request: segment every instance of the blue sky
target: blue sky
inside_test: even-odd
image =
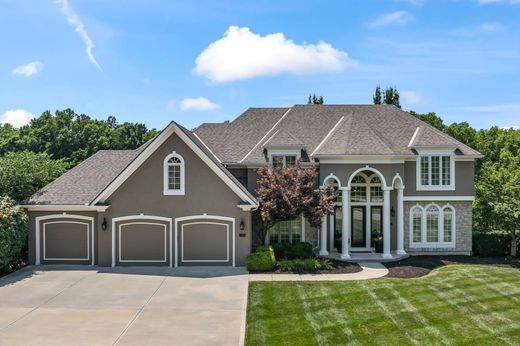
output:
[[[60,0],[56,1],[0,0],[0,122],[11,122],[19,125],[47,110],[69,108],[102,119],[112,114],[120,121],[139,121],[150,127],[163,128],[171,119],[191,128],[203,122],[217,122],[234,119],[249,107],[288,106],[305,102],[309,93],[323,95],[328,104],[371,103],[375,85],[395,86],[400,90],[403,109],[423,112],[434,111],[447,122],[466,121],[478,129],[493,126],[520,126],[520,0],[460,0],[258,1],[214,1]]]

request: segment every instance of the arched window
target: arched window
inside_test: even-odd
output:
[[[173,152],[173,153],[167,156],[164,161],[164,195],[184,195],[185,191],[185,170],[184,159],[177,153]]]
[[[445,206],[442,213],[443,219],[443,241],[446,242],[452,242],[454,238],[455,222],[454,211],[453,207],[449,206]]]
[[[442,207],[432,203],[424,208],[418,205],[414,206],[410,209],[410,247],[455,247],[455,229],[456,225],[455,218],[455,209],[449,204]]]

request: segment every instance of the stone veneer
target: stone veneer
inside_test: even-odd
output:
[[[468,201],[454,201],[414,202],[408,201],[404,203],[404,247],[406,252],[410,254],[455,254],[470,255],[472,250],[472,202]],[[455,230],[455,236],[456,244],[455,248],[409,248],[410,238],[410,210],[414,205],[418,204],[424,208],[426,206],[431,203],[434,203],[441,207],[447,204],[449,204],[455,208],[456,221]]]

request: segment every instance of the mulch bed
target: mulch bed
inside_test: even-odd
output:
[[[385,277],[402,278],[411,278],[420,277],[426,275],[434,269],[451,264],[466,264],[489,265],[510,268],[520,268],[520,260],[508,258],[482,258],[470,256],[413,256],[400,261],[394,262],[382,263],[388,268],[389,272]]]
[[[329,259],[333,266],[332,270],[327,270],[305,271],[291,272],[285,271],[283,272],[279,270],[268,272],[264,272],[262,273],[279,274],[333,274],[352,273],[356,273],[362,271],[362,268],[356,263],[351,263],[345,262]]]

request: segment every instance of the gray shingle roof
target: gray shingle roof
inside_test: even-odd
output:
[[[134,150],[101,150],[96,153],[55,180],[24,201],[25,205],[36,204],[71,205],[84,205],[89,203],[117,177],[144,149],[147,145],[144,145],[139,148]]]
[[[309,155],[316,149],[315,156],[341,155],[414,155],[413,146],[455,146],[461,155],[480,155],[476,151],[396,107],[388,105],[296,105],[290,109],[280,108],[251,109],[231,123],[226,125],[204,124],[194,131],[224,163],[239,162],[254,148],[243,163],[248,164],[265,164],[264,148],[257,138],[273,136],[278,131],[284,131],[303,143]],[[412,146],[408,147],[418,127],[419,129]]]
[[[273,133],[262,145],[262,147],[286,147],[303,148],[304,146],[304,142],[294,136],[288,131],[283,128],[280,128]]]

